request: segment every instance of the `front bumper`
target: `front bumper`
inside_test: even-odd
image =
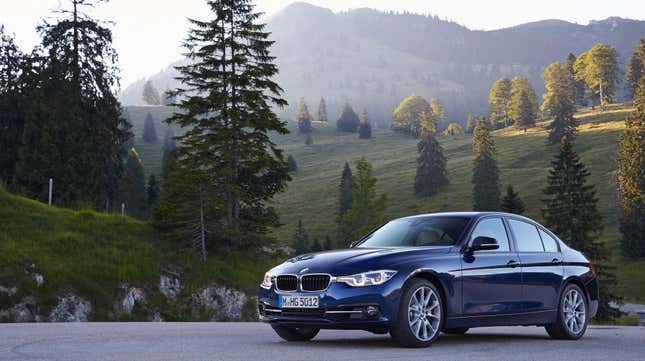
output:
[[[275,286],[270,289],[260,288],[258,300],[258,311],[260,321],[273,324],[295,327],[309,327],[329,329],[357,329],[375,332],[384,332],[389,330],[396,321],[398,310],[398,303],[400,296],[400,290],[393,279],[382,286],[352,287],[342,283],[333,282],[327,290],[318,292],[288,292],[276,291]],[[279,295],[316,295],[320,296],[319,309],[308,309],[278,308],[278,299]],[[367,306],[377,306],[379,311],[377,315],[368,315],[365,311]]]

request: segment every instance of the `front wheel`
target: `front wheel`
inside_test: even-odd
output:
[[[298,328],[288,327],[276,325],[272,325],[272,327],[277,334],[282,338],[287,341],[308,341],[312,339],[319,333],[320,329],[314,328]]]
[[[547,333],[553,338],[557,339],[576,340],[583,336],[587,328],[587,305],[584,293],[577,285],[571,284],[566,286],[561,297],[558,312],[558,316],[556,322],[545,326]]]
[[[391,331],[392,337],[401,345],[407,347],[427,347],[437,338],[443,325],[443,312],[444,308],[438,289],[430,282],[424,279],[414,279],[405,287],[400,301],[398,317],[398,323]]]

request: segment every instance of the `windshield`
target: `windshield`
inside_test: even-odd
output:
[[[394,247],[453,246],[458,240],[465,227],[470,219],[465,217],[426,217],[422,218],[416,217],[414,218],[402,219],[389,222],[363,239],[363,241],[356,247],[363,248]]]

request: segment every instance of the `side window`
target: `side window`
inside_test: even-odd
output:
[[[545,252],[537,229],[534,225],[521,221],[509,219],[509,223],[515,237],[518,249],[518,252]]]
[[[558,252],[558,248],[557,241],[547,233],[543,231],[544,230],[538,228],[539,233],[540,235],[546,252]]]
[[[480,236],[491,237],[496,239],[499,244],[498,252],[510,252],[509,242],[503,222],[501,218],[489,218],[480,221],[476,226],[472,233],[470,241]]]

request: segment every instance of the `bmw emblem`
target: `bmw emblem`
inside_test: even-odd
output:
[[[301,269],[298,273],[298,274],[302,274],[308,271],[310,269],[308,268],[305,268]]]

